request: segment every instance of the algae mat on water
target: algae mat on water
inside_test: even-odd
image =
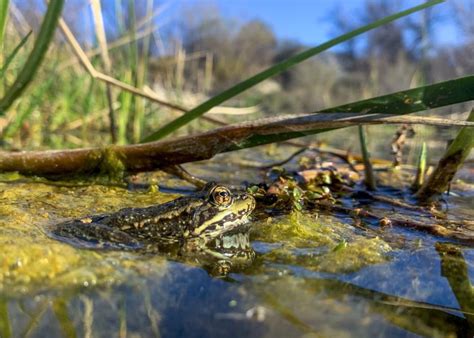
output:
[[[387,262],[390,257],[391,247],[382,238],[375,236],[365,236],[357,233],[353,226],[337,221],[333,216],[297,213],[292,213],[287,217],[270,219],[256,227],[256,239],[275,247],[270,250],[263,255],[264,259],[269,262],[304,268],[313,271],[341,274],[358,270],[369,265],[379,264]]]
[[[135,254],[128,252],[105,252],[89,250],[80,250],[63,243],[58,242],[48,237],[45,232],[46,227],[68,218],[78,217],[91,214],[109,212],[125,207],[136,206],[145,206],[165,202],[174,196],[157,193],[133,193],[121,188],[100,186],[72,187],[62,187],[40,183],[30,182],[28,183],[0,183],[0,265],[0,292],[15,293],[19,292],[38,291],[42,289],[69,287],[76,285],[86,286],[98,284],[108,284],[120,282],[131,272],[153,270],[164,271],[166,266],[164,259],[137,259]]]

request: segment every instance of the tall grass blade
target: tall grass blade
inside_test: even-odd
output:
[[[128,125],[130,117],[130,113],[132,109],[133,99],[133,94],[128,92],[124,91],[120,93],[119,98],[120,106],[119,110],[117,123],[118,127],[118,144],[127,144],[129,139],[127,133],[128,135]],[[132,75],[129,69],[124,76],[123,80],[127,83],[131,83],[132,79]]]
[[[314,113],[347,112],[363,112],[368,114],[372,113],[391,114],[398,114],[402,115],[416,112],[474,100],[474,75],[465,77],[407,90],[351,103],[336,107],[327,109]],[[299,131],[290,131],[286,133],[282,133],[270,135],[256,135],[249,138],[244,142],[234,145],[231,150],[247,148],[269,143],[285,141],[289,139],[321,133],[333,129],[316,129],[303,132]]]
[[[428,200],[448,190],[449,186],[457,171],[461,167],[474,145],[474,128],[463,127],[458,133],[454,140],[450,145],[439,161],[436,168],[419,190],[416,195],[422,200]],[[474,107],[471,111],[467,121],[474,122]]]
[[[206,101],[195,108],[164,126],[154,133],[142,140],[142,142],[147,142],[157,140],[166,136],[195,119],[207,112],[213,107],[243,92],[253,86],[296,65],[301,62],[332,47],[348,40],[368,31],[413,13],[440,3],[444,2],[444,0],[433,0],[387,17],[347,33],[320,45],[297,54],[257,74],[245,80],[226,90],[220,94]]]
[[[0,1],[0,48],[4,47],[3,46],[3,42],[5,31],[6,26],[8,18],[8,16],[9,0],[4,0]]]
[[[372,191],[376,190],[376,184],[375,177],[372,165],[370,161],[370,154],[368,150],[364,127],[362,126],[358,126],[359,137],[362,156],[364,165],[364,169],[365,177],[364,182],[368,190],[372,190]]]
[[[54,35],[54,32],[64,4],[64,0],[51,0],[41,26],[40,31],[36,40],[33,48],[26,62],[12,85],[6,92],[3,98],[0,99],[0,115],[3,115],[5,112],[23,92],[32,80],[42,61],[50,43]]]
[[[13,60],[19,51],[24,45],[26,43],[32,32],[31,30],[20,42],[11,53],[7,57],[3,65],[0,70],[0,79],[2,79],[6,70],[7,70],[10,64]]]

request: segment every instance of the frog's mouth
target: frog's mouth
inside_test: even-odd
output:
[[[227,208],[219,210],[211,216],[209,213],[204,212],[200,215],[208,218],[203,222],[199,222],[199,226],[193,230],[193,236],[206,238],[208,239],[212,239],[225,234],[236,229],[243,227],[248,230],[244,225],[250,221],[248,217],[255,207],[255,201],[253,197],[243,193],[242,195],[236,196],[231,206]]]

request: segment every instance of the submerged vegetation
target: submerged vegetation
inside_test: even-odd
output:
[[[262,21],[238,22],[199,6],[181,12],[179,22],[166,27],[166,5],[152,1],[75,1],[51,0],[46,4],[4,0],[0,7],[0,337],[42,335],[55,317],[60,324],[53,336],[93,336],[113,332],[107,325],[115,325],[117,335],[158,336],[174,331],[174,309],[183,297],[182,309],[196,325],[195,335],[214,335],[228,331],[227,323],[238,330],[250,323],[253,337],[262,330],[270,335],[370,333],[385,328],[389,334],[411,333],[435,336],[473,336],[473,303],[468,268],[472,267],[472,246],[474,242],[472,164],[469,154],[474,144],[474,70],[472,62],[472,8],[449,7],[443,0],[433,0],[402,11],[400,5],[367,1],[362,14],[352,20],[336,15],[332,19],[339,36],[317,46],[305,46],[293,41],[279,41],[270,28]],[[57,224],[73,218],[88,225],[94,215],[109,214],[125,207],[144,207],[160,204],[204,186],[209,181],[220,181],[250,193],[257,202],[251,226],[244,229],[252,240],[252,264],[216,273],[195,256],[172,251],[98,250],[93,236],[88,251],[59,242],[49,231]],[[441,19],[435,15],[441,10],[454,12],[466,39],[447,47],[435,46],[433,28]],[[215,243],[243,249],[244,235],[220,236]],[[203,320],[201,313],[186,313],[188,308],[204,308],[211,303],[213,319]],[[101,315],[111,309],[111,317],[94,321],[94,310]],[[309,316],[321,306],[333,315]],[[216,300],[207,301],[204,292],[208,286]],[[354,43],[360,35],[366,39],[362,45]]]

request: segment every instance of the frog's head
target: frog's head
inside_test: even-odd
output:
[[[209,239],[215,238],[228,232],[234,230],[238,230],[241,226],[243,230],[248,221],[248,217],[255,208],[255,199],[247,193],[238,193],[232,192],[225,186],[213,183],[210,183],[203,189],[202,196],[204,203],[195,210],[193,217],[193,228],[191,235],[195,237],[199,237]]]

